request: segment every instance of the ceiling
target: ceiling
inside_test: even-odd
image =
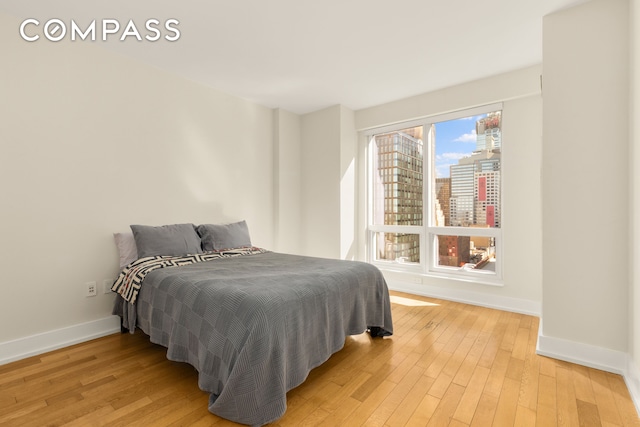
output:
[[[578,3],[582,0],[380,0],[97,0],[0,0],[0,10],[21,19],[34,18],[41,22],[40,31],[48,19],[59,18],[69,26],[72,19],[83,29],[94,19],[100,24],[103,19],[116,19],[122,24],[121,35],[129,19],[133,19],[142,37],[150,33],[144,29],[146,20],[156,18],[162,23],[171,18],[179,20],[180,39],[171,43],[165,39],[138,42],[133,36],[121,42],[117,34],[103,43],[99,29],[96,44],[221,91],[267,106],[302,114],[337,104],[356,110],[525,67],[542,62],[542,16]],[[38,43],[48,43],[43,37]]]

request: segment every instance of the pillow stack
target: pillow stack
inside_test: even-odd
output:
[[[137,225],[130,225],[131,232],[114,233],[114,237],[119,253],[120,269],[140,258],[154,256],[181,256],[206,252],[219,251],[252,246],[246,221],[239,222],[228,224],[205,224],[196,226],[189,223],[157,226]]]

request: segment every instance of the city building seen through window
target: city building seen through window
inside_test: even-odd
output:
[[[501,105],[433,118],[420,122],[374,130],[368,134],[369,183],[369,252],[371,261],[403,268],[445,273],[482,274],[497,275],[501,240],[501,206],[502,118]]]

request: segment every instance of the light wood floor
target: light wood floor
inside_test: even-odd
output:
[[[534,317],[393,292],[394,337],[373,340],[364,334],[347,339],[344,349],[334,355],[322,366],[312,371],[306,382],[288,393],[288,411],[272,426],[557,426],[640,426],[640,422],[624,382],[620,376],[535,355],[538,319]],[[232,426],[237,425],[207,412],[208,395],[197,388],[197,374],[189,365],[167,361],[164,348],[151,344],[143,333],[117,334],[0,367],[0,425],[5,426],[130,426]]]

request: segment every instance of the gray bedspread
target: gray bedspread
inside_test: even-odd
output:
[[[167,356],[170,360],[191,363],[199,372],[199,388],[210,393],[209,410],[216,415],[242,424],[263,425],[281,417],[286,409],[286,392],[302,383],[311,371],[344,346],[346,336],[359,334],[369,329],[379,336],[391,335],[393,331],[389,295],[385,280],[377,268],[367,263],[305,257],[268,252],[262,254],[208,261],[185,266],[165,268],[148,273],[141,287],[135,310],[127,303],[116,305],[115,311],[134,327],[137,314],[137,323],[153,342],[168,347]]]

